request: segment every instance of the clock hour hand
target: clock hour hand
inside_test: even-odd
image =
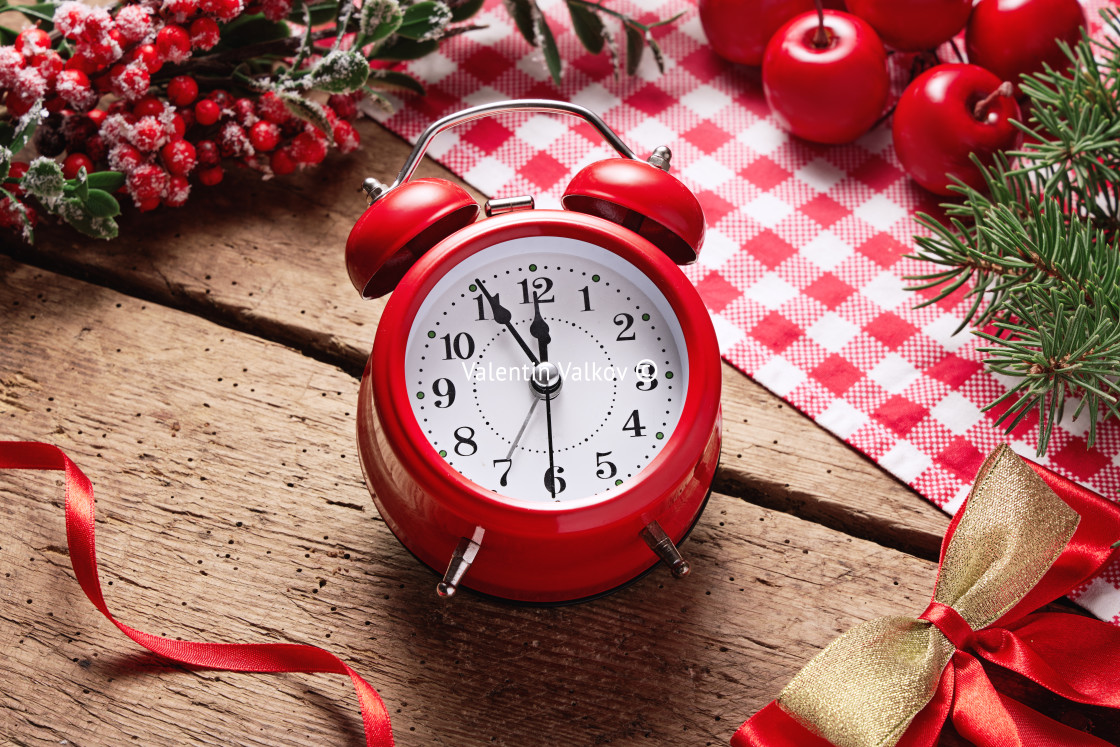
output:
[[[547,347],[551,340],[549,326],[540,314],[538,294],[533,293],[534,317],[530,327],[530,333],[538,342],[539,355],[541,363],[549,360]]]
[[[505,326],[516,341],[534,364],[540,363],[538,359],[533,353],[511,323],[512,316],[511,312],[500,304],[499,294],[490,294],[480,280],[476,277],[475,282],[490,305],[495,321]]]

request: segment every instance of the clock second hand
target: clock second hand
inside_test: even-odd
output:
[[[475,282],[489,303],[496,322],[505,326],[535,366],[540,362],[527,345],[524,340],[511,324],[512,313],[501,305],[497,294],[492,295],[487,290],[480,279],[476,277]]]
[[[514,453],[518,447],[521,437],[522,437],[540,399],[534,396],[531,406],[526,416],[523,421],[517,434],[505,459],[507,461],[511,461]]]

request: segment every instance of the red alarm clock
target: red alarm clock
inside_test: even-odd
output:
[[[460,585],[488,595],[531,603],[569,602],[601,595],[634,580],[663,560],[678,577],[689,568],[677,549],[701,515],[717,466],[721,445],[720,355],[709,313],[678,266],[695,260],[704,236],[704,214],[694,195],[668,172],[670,152],[659,147],[648,161],[640,160],[598,116],[583,107],[560,101],[520,100],[475,107],[439,120],[425,130],[392,186],[365,180],[371,203],[350,233],[345,255],[351,281],[365,298],[391,293],[359,388],[358,443],[364,476],[381,515],[403,546],[442,576],[436,591],[450,597]],[[434,136],[453,125],[513,110],[571,114],[588,121],[621,156],[590,164],[575,176],[562,197],[563,210],[535,209],[532,196],[487,201],[483,220],[470,194],[445,179],[409,179]]]

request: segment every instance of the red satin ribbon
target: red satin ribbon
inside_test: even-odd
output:
[[[1028,462],[1053,491],[1082,516],[1076,531],[1057,561],[1023,600],[992,625],[974,632],[955,610],[933,602],[921,616],[939,628],[958,649],[943,672],[933,699],[914,719],[896,747],[934,747],[946,721],[951,720],[958,733],[978,747],[1109,747],[1110,743],[1057,722],[996,691],[979,659],[1003,666],[1068,699],[1081,703],[1120,709],[1120,628],[1098,620],[1066,613],[1032,613],[1036,609],[1060,597],[1098,572],[1113,556],[1112,544],[1120,534],[1120,507],[1038,465]],[[775,700],[742,725],[731,740],[732,747],[834,747],[791,716]],[[961,510],[951,523],[942,547],[942,559],[962,514]]]
[[[297,672],[346,674],[350,677],[357,693],[364,725],[367,747],[391,747],[393,743],[389,716],[377,692],[352,669],[331,653],[315,646],[283,643],[261,644],[221,644],[172,640],[137,630],[116,620],[106,606],[99,581],[95,545],[94,498],[91,482],[59,448],[45,443],[0,441],[0,469],[64,470],[66,475],[65,514],[68,546],[72,566],[80,586],[97,609],[128,637],[154,653],[183,664],[209,669],[265,673]]]

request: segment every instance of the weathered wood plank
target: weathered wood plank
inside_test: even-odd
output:
[[[0,439],[43,439],[63,447],[93,479],[98,494],[100,559],[109,606],[126,622],[152,632],[186,639],[307,642],[327,646],[362,672],[387,700],[399,745],[725,744],[740,721],[770,700],[803,663],[839,633],[862,619],[923,609],[936,573],[933,563],[717,493],[685,549],[695,571],[679,582],[658,571],[612,597],[578,606],[548,609],[517,607],[462,594],[449,604],[435,598],[433,576],[402,549],[379,519],[359,477],[352,432],[357,382],[346,373],[274,343],[209,324],[192,316],[0,258]],[[0,731],[23,745],[195,744],[282,745],[361,743],[360,723],[346,679],[319,675],[260,676],[185,670],[143,653],[108,624],[83,597],[68,567],[58,473],[0,473],[0,559],[5,575],[0,611]],[[1096,723],[1099,736],[1120,735],[1114,723],[1092,711],[1049,704],[1050,713]]]
[[[360,372],[370,346],[382,303],[360,301],[348,282],[341,257],[347,234],[365,205],[355,188],[367,174],[390,181],[409,150],[401,140],[368,122],[360,128],[365,148],[351,160],[335,156],[324,166],[284,180],[263,183],[253,174],[231,172],[220,189],[198,190],[185,210],[125,215],[117,242],[89,242],[63,230],[45,230],[33,251],[8,250],[21,259],[95,281],[136,296],[187,310],[226,325],[287,344],[352,372]],[[771,394],[725,365],[725,443],[718,489],[932,559],[948,521],[942,513]],[[424,164],[419,175],[451,175],[431,163]]]

